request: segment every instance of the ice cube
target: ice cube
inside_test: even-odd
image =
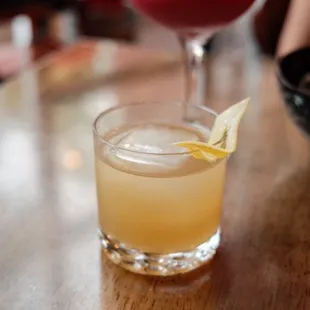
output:
[[[173,143],[183,141],[198,141],[204,139],[201,132],[185,127],[162,125],[157,124],[155,125],[148,125],[132,127],[113,137],[110,142],[123,150],[116,148],[111,151],[109,155],[109,161],[114,167],[118,166],[121,169],[133,173],[152,174],[161,175],[170,173],[181,168],[192,157],[181,155],[159,155],[162,154],[181,153],[187,150],[173,145]]]
[[[110,141],[115,144],[119,147],[125,148],[129,150],[133,150],[143,152],[160,154],[165,153],[180,153],[184,151],[179,147],[173,145],[173,143],[183,141],[197,141],[202,139],[201,134],[198,132],[185,127],[181,127],[164,125],[146,125],[132,128],[118,136],[113,138],[114,139]]]

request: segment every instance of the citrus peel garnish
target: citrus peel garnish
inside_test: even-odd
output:
[[[206,160],[212,162],[217,159],[224,158],[231,154],[236,150],[239,126],[242,118],[246,110],[250,100],[249,98],[248,98],[232,106],[216,117],[216,119],[209,138],[208,142],[190,141],[178,142],[173,145],[185,148],[191,152],[193,157],[197,159],[201,159]]]

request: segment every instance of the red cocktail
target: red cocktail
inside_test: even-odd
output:
[[[158,22],[168,27],[176,30],[185,29],[199,29],[216,28],[228,24],[237,18],[249,8],[254,1],[255,0],[173,0],[131,0],[131,1],[137,9]]]
[[[218,30],[232,22],[245,12],[252,4],[256,0],[130,0],[137,10],[150,17],[159,23],[175,31],[178,35],[182,44],[184,53],[187,59],[188,68],[187,73],[186,103],[190,102],[191,90],[191,83],[192,77],[201,66],[204,51],[202,47],[205,40],[208,39]]]

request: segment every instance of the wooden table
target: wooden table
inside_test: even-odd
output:
[[[208,81],[209,105],[218,110],[222,109],[249,94],[253,99],[242,125],[238,150],[230,160],[224,201],[223,224],[223,239],[217,256],[211,264],[191,274],[168,279],[160,279],[137,276],[112,265],[102,255],[96,232],[96,199],[93,170],[92,121],[100,111],[110,106],[138,100],[179,100],[182,83],[180,67],[175,57],[147,50],[119,45],[111,42],[85,42],[49,58],[22,73],[19,77],[5,84],[0,91],[0,310],[29,310],[134,310],[138,309],[163,310],[264,310],[310,310],[310,168],[308,144],[287,116],[278,91],[272,61],[258,59],[256,54],[248,51],[219,53],[210,62],[211,77]]]

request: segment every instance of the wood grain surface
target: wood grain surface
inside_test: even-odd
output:
[[[310,310],[310,164],[308,143],[287,115],[279,94],[272,61],[258,58],[256,53],[243,49],[236,54],[227,49],[219,52],[208,63],[211,74],[208,80],[208,104],[219,112],[245,96],[252,96],[252,103],[241,126],[238,151],[230,158],[223,208],[223,239],[217,255],[211,264],[188,275],[166,279],[138,276],[127,272],[106,261],[102,255],[96,233],[96,199],[93,170],[92,121],[100,111],[110,106],[138,100],[180,100],[182,84],[181,72],[171,58],[138,48],[130,48],[108,42],[101,44],[100,52],[88,53],[89,62],[108,60],[100,73],[87,72],[71,75],[66,61],[57,67],[54,60],[27,70],[16,79],[4,85],[0,91],[0,310],[7,310],[53,310],[276,310]],[[135,60],[143,54],[146,66],[157,61],[159,67],[151,72],[141,71],[141,64],[135,67]],[[121,74],[127,53],[134,56],[127,58],[127,64],[132,69],[124,79]],[[108,82],[104,77],[108,74],[116,76]],[[84,69],[89,71],[89,64],[85,59]]]

